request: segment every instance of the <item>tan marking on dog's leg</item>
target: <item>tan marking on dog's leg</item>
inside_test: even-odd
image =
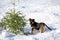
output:
[[[44,33],[45,29],[46,26],[41,26],[41,28],[39,30],[40,33]]]
[[[39,32],[42,33],[42,27],[40,27]]]
[[[42,32],[43,34],[46,28],[46,26],[43,26]]]
[[[44,25],[43,27],[42,25],[41,32],[42,34],[44,30],[44,27],[43,29]]]
[[[41,29],[39,29],[40,34],[41,33]]]
[[[32,28],[32,34],[34,34],[34,32],[35,28]]]

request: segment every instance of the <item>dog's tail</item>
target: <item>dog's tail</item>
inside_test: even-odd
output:
[[[46,25],[49,30],[53,30],[51,28]]]

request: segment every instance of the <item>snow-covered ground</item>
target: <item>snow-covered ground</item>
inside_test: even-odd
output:
[[[53,28],[52,29],[54,30],[50,31],[48,30],[47,32],[47,30],[43,33],[38,33],[40,32],[33,34],[35,35],[30,34],[26,35],[16,35],[9,33],[5,30],[1,30],[0,35],[0,40],[60,40],[60,29],[56,28],[57,29]],[[30,27],[26,27],[25,30],[25,32],[28,32],[31,33],[31,28]],[[35,32],[37,31],[36,29]],[[30,28],[30,29],[29,30],[29,28]],[[27,30],[28,30],[29,31],[27,31]]]
[[[47,28],[45,32],[41,34],[41,33],[38,32],[37,33],[35,32],[35,34],[34,35],[28,34],[28,35],[14,35],[14,34],[7,32],[7,30],[2,30],[2,29],[0,29],[0,40],[60,40],[60,0],[15,0],[16,3],[16,9],[22,12],[26,16],[25,18],[28,20],[29,18],[34,18],[36,22],[43,22],[46,23],[48,26],[54,30],[50,31]],[[14,2],[14,0],[8,0],[6,1],[6,0],[0,0],[0,19],[2,19],[5,16],[5,13],[6,11],[13,8],[12,4],[10,4]],[[30,27],[29,22],[27,22],[28,23],[24,30],[25,32],[31,33],[31,27]],[[36,31],[37,31],[37,30]]]
[[[14,40],[60,40],[60,32],[57,32],[57,30],[55,31],[48,32],[42,33],[44,34],[39,33],[35,35],[28,35],[30,36],[22,35],[17,35]]]

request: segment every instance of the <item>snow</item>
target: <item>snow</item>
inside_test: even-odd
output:
[[[60,40],[60,29],[56,29],[55,30],[52,28],[54,30],[50,31],[49,30],[44,32],[44,33],[40,33],[39,32],[33,35],[32,34],[29,35],[29,34],[28,35],[20,35],[18,34],[18,35],[15,35],[8,32],[6,30],[2,30],[2,33],[0,33],[0,40]],[[29,28],[27,27],[25,28],[25,32],[27,31],[28,32],[31,31],[31,28],[29,27]],[[30,28],[30,29],[29,28]],[[27,30],[28,30],[28,31]]]
[[[30,35],[28,36],[24,35],[20,35],[16,36],[14,40],[60,40],[60,32],[57,32],[55,29],[54,31],[42,33],[43,34],[39,33],[35,35]]]
[[[28,1],[24,0],[17,0],[19,1],[15,0],[15,1],[17,5],[16,8],[24,14],[27,16],[25,17],[28,21],[29,18],[34,18],[36,22],[42,22],[46,23],[49,27],[53,29],[52,31],[51,31],[47,29],[46,29],[44,33],[40,33],[36,30],[35,29],[35,34],[34,35],[30,34],[26,35],[17,35],[10,33],[6,30],[2,30],[0,27],[0,40],[60,40],[60,1],[58,0],[26,0]],[[4,11],[5,13],[8,9],[12,9],[14,7],[11,5],[11,1],[12,1],[12,4],[14,0],[7,0],[8,1],[4,0],[0,0],[0,19],[1,19],[5,16]],[[26,23],[28,23],[26,27],[24,28],[24,32],[31,33],[31,28],[29,24],[29,22]]]

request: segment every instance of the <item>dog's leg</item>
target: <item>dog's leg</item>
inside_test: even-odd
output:
[[[39,30],[40,33],[44,33],[44,32],[46,28],[46,26],[41,26]]]
[[[44,30],[43,25],[40,29],[40,31],[42,34]]]
[[[39,31],[41,34],[43,30],[42,29],[44,28],[40,27],[39,30]]]
[[[40,34],[41,33],[41,29],[39,29]]]
[[[43,26],[42,29],[42,33],[45,31],[46,27],[47,26]]]
[[[39,32],[42,33],[43,33],[43,25],[41,25],[39,29]]]
[[[34,34],[34,29],[36,28],[32,28],[32,34]]]

